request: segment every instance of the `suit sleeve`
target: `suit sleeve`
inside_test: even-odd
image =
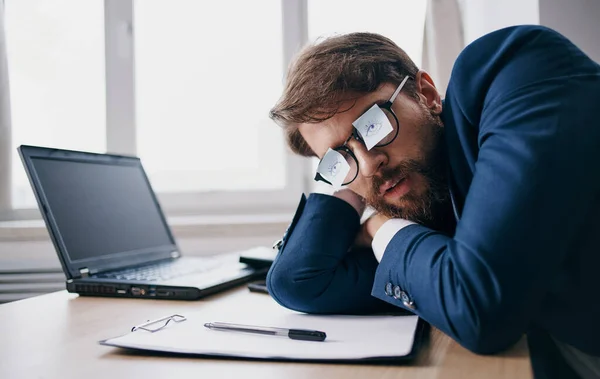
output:
[[[419,225],[411,225],[401,230],[392,238],[378,267],[372,295],[404,308],[403,299],[385,295],[386,285],[398,286],[413,303],[417,314],[452,337],[468,349],[478,353],[493,353],[504,349],[518,340],[525,331],[570,248],[577,245],[577,234],[590,214],[587,204],[593,203],[600,189],[600,180],[595,168],[590,171],[588,165],[600,162],[600,133],[597,121],[596,103],[600,96],[600,79],[597,69],[586,60],[576,59],[561,47],[562,42],[551,32],[538,30],[527,38],[530,42],[541,37],[560,49],[550,54],[541,49],[530,48],[531,54],[519,53],[513,62],[506,56],[502,68],[496,73],[480,110],[478,141],[479,150],[473,177],[455,235],[453,239]],[[562,54],[573,60],[568,64],[545,72],[540,63],[548,59],[548,66],[561,65]]]
[[[279,304],[294,310],[311,313],[363,314],[390,310],[395,308],[384,302],[371,296],[371,289],[373,284],[377,262],[371,250],[349,251],[360,228],[360,220],[358,214],[351,205],[340,199],[331,196],[319,194],[311,194],[305,204],[301,204],[283,240],[283,244],[267,276],[267,287],[271,295]]]

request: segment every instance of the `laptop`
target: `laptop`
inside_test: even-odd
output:
[[[67,279],[66,286],[68,291],[82,295],[158,299],[195,300],[256,278],[264,276],[269,266],[253,266],[239,262],[242,252],[206,257],[183,257],[178,247],[146,174],[138,157],[84,152],[22,145],[18,150],[47,228]]]

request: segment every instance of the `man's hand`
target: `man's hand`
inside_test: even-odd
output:
[[[373,238],[375,234],[379,229],[389,218],[378,213],[375,213],[362,224],[355,240],[353,248],[366,248],[370,249]],[[366,206],[363,198],[351,190],[346,188],[344,188],[334,193],[333,196],[337,197],[352,205],[359,215],[359,217],[362,217]]]
[[[358,213],[359,217],[362,217],[365,209],[365,202],[363,198],[351,190],[346,188],[344,188],[334,193],[333,196],[341,199],[345,201],[351,205]]]
[[[374,236],[379,229],[384,223],[390,219],[386,216],[382,215],[378,213],[375,213],[370,217],[363,223],[355,241],[354,245],[358,248],[371,248],[372,241]]]

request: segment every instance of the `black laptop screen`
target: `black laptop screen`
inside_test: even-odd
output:
[[[160,212],[155,202],[150,188],[140,165],[121,165],[48,159],[32,157],[32,162],[46,198],[47,204],[71,260],[75,261],[122,253],[140,252],[174,244]]]

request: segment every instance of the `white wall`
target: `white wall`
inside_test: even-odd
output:
[[[33,269],[60,269],[60,264],[53,245],[49,238],[40,240],[22,241],[0,241],[0,268],[7,270],[27,271]],[[187,257],[212,255],[221,253],[244,250],[258,246],[272,246],[273,242],[280,238],[284,230],[278,233],[267,231],[254,236],[218,237],[203,237],[181,236],[175,235],[179,247],[183,255]]]
[[[500,1],[496,0],[460,0],[463,19],[463,28],[465,45],[480,37],[485,34],[505,27],[522,24],[540,24],[539,2],[544,0],[504,0]],[[566,1],[564,0],[555,0],[558,1]]]
[[[600,13],[600,0],[460,0],[463,22],[463,29],[465,45],[485,34],[504,27],[521,24],[538,24],[550,27],[563,34],[577,45],[595,60],[600,62]]]
[[[600,62],[600,0],[539,0],[539,12],[540,24],[553,28],[563,34],[579,47],[597,62]]]
[[[465,46],[483,35],[504,27],[522,24],[539,24],[539,7],[538,0],[429,0],[425,32],[422,68],[430,73],[434,79],[439,92],[444,94],[456,58]]]

